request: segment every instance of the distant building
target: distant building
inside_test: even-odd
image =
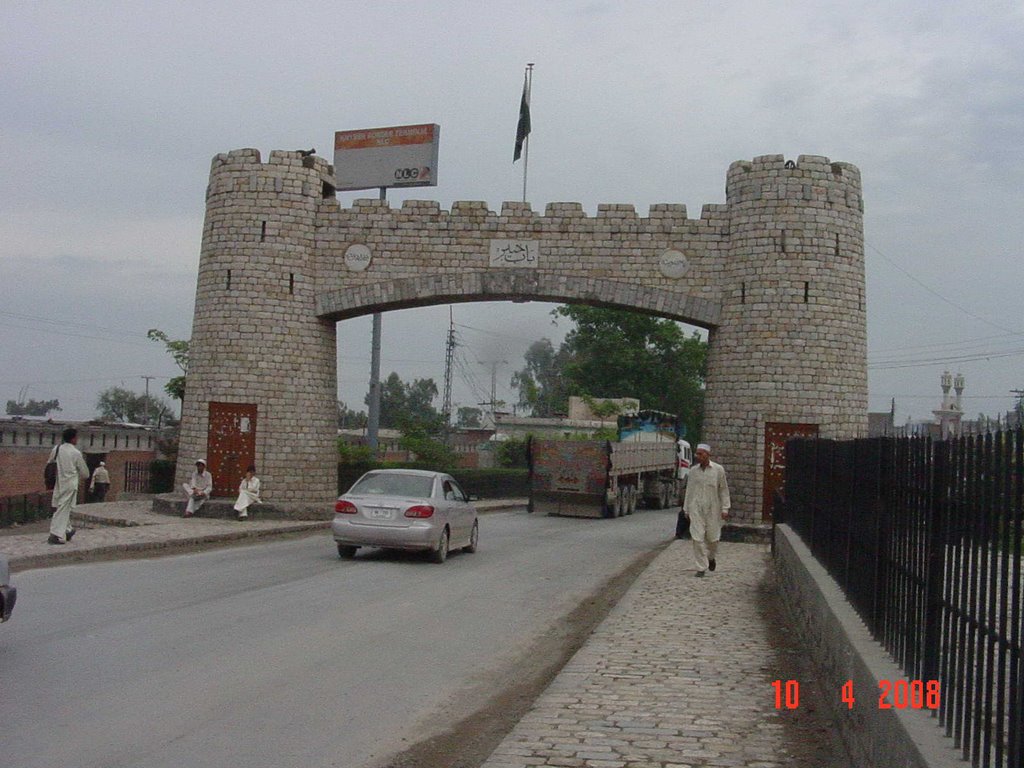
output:
[[[138,470],[148,491],[148,464],[157,457],[157,442],[160,432],[151,426],[90,421],[84,422],[62,421],[40,417],[11,416],[4,418],[0,417],[0,497],[5,497],[44,492],[43,470],[51,448],[61,442],[61,432],[68,427],[79,429],[77,446],[82,452],[91,473],[103,460],[111,478],[111,485],[105,501],[115,501],[124,491],[131,472],[144,464],[144,470]],[[86,500],[84,489],[88,488],[88,481],[83,481],[81,500]]]
[[[942,403],[938,409],[932,410],[938,421],[938,439],[944,439],[960,436],[961,432],[961,421],[963,416],[962,395],[965,385],[965,380],[963,375],[959,373],[954,378],[947,369],[939,379],[943,394]],[[951,388],[955,390],[955,399],[951,393]]]

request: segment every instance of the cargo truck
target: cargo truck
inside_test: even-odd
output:
[[[664,508],[678,504],[692,460],[691,446],[683,437],[685,429],[676,416],[655,411],[642,411],[618,417],[618,441],[531,439],[529,445],[530,487],[530,511],[550,515],[594,518],[615,517],[632,514],[642,502],[649,508]]]

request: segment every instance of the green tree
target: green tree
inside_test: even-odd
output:
[[[96,407],[102,419],[106,420],[133,423],[153,423],[161,425],[173,422],[171,406],[161,398],[135,393],[120,387],[111,387],[100,393]]]
[[[497,443],[495,454],[496,461],[499,466],[509,468],[525,468],[528,466],[527,451],[527,439],[515,438],[511,438]]]
[[[458,407],[456,426],[462,428],[479,428],[481,424],[481,420],[483,413],[481,409],[473,407],[464,407]]]
[[[687,337],[678,324],[669,320],[622,310],[573,305],[557,307],[552,314],[570,319],[574,324],[558,353],[565,356],[562,373],[567,394],[594,397],[636,397],[643,408],[660,410],[679,415],[686,426],[691,440],[699,437],[703,414],[703,395],[707,346],[696,331]]]
[[[407,427],[399,441],[400,447],[415,454],[416,461],[425,463],[437,468],[449,468],[454,466],[456,462],[456,453],[433,433],[429,432],[421,426]]]
[[[351,444],[347,442],[342,437],[338,437],[336,445],[339,456],[339,463],[347,465],[367,465],[373,462],[374,458],[374,451],[368,446]]]
[[[406,433],[420,430],[430,434],[440,434],[443,428],[443,416],[433,407],[433,401],[438,395],[438,388],[433,379],[415,379],[410,385],[403,382],[396,372],[392,372],[382,384],[381,389],[380,427],[398,429]]]
[[[568,413],[568,394],[562,374],[568,359],[568,351],[563,347],[556,351],[551,341],[545,338],[531,344],[524,356],[525,367],[512,375],[511,386],[517,390],[519,395],[519,405],[528,408],[534,417],[549,418]]]
[[[186,340],[172,340],[162,331],[158,329],[150,329],[147,334],[149,339],[163,343],[176,364],[182,372],[182,375],[170,379],[164,388],[168,395],[183,403],[189,359],[190,342]]]
[[[366,412],[362,411],[358,412],[347,407],[346,403],[339,400],[337,403],[338,428],[359,429],[366,427],[368,418]]]
[[[26,402],[12,400],[8,400],[6,404],[6,414],[13,415],[45,416],[52,411],[62,411],[58,399],[39,401],[31,399]]]

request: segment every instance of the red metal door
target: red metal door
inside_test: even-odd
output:
[[[257,404],[210,402],[209,407],[209,425],[207,451],[208,469],[213,477],[213,496],[230,496],[235,494],[247,467],[255,461]]]
[[[767,422],[765,426],[762,521],[768,522],[772,521],[772,506],[775,493],[784,486],[785,448],[787,440],[793,437],[817,437],[819,429],[817,424],[795,423]]]

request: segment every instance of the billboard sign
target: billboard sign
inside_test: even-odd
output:
[[[423,124],[336,132],[334,163],[338,191],[390,187],[436,186],[440,126],[436,124]]]

